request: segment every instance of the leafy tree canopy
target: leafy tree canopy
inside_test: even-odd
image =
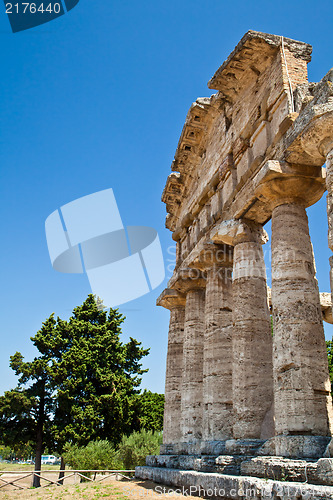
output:
[[[144,389],[144,392],[138,396],[138,429],[144,429],[147,431],[161,432],[163,429],[164,403],[164,394],[153,393],[153,392]]]
[[[132,338],[126,343],[120,341],[121,326],[125,318],[116,310],[105,311],[95,299],[93,295],[89,295],[82,305],[76,307],[68,321],[57,318],[53,314],[43,323],[42,327],[31,340],[40,353],[32,362],[25,362],[21,353],[17,352],[10,359],[10,365],[19,377],[17,388],[6,392],[0,399],[0,429],[3,443],[7,445],[31,440],[36,443],[36,469],[40,468],[40,458],[45,445],[61,454],[66,442],[86,445],[92,440],[108,439],[114,444],[119,443],[123,434],[129,434],[135,424],[135,415],[141,377],[146,370],[142,369],[141,360],[149,353],[149,349],[143,349],[140,342]]]

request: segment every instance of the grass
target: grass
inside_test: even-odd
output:
[[[34,469],[34,465],[28,464],[21,464],[9,463],[11,464],[5,463],[0,463],[0,471],[33,471]],[[60,466],[58,465],[43,465],[41,470],[59,470]]]
[[[26,490],[7,492],[1,493],[1,500],[26,500],[30,499],[39,500],[81,500],[85,499],[90,500],[95,500],[105,498],[117,500],[130,500],[127,496],[122,493],[121,489],[113,485],[105,484],[83,484],[77,485],[71,485],[63,487],[53,486],[48,487],[41,490],[37,489],[37,490],[32,489]]]
[[[129,499],[122,491],[125,485],[118,481],[116,485],[103,482],[101,483],[88,483],[86,482],[74,484],[64,484],[64,486],[51,485],[36,489],[28,487],[31,485],[31,478],[29,478],[17,483],[29,488],[21,490],[6,486],[0,489],[0,496],[1,500],[26,500],[30,499],[39,500],[95,500],[105,498],[117,500],[133,500],[133,498]],[[7,472],[24,471],[29,472],[34,470],[34,466],[29,464],[14,464],[0,463],[0,475]],[[58,477],[59,466],[45,465],[41,470],[51,470],[55,472],[48,476],[54,480]],[[5,477],[7,481],[9,476]],[[120,483],[120,488],[117,487]]]
[[[63,486],[55,485],[49,485],[43,480],[44,487],[35,489],[31,487],[31,478],[22,478],[21,484],[19,478],[15,479],[18,483],[27,488],[23,490],[15,489],[11,486],[6,486],[0,489],[0,500],[101,500],[105,499],[114,500],[143,500],[144,497],[148,500],[168,500],[172,499],[168,493],[161,494],[155,490],[157,485],[149,481],[144,481],[133,479],[130,481],[123,479],[118,481],[108,478],[101,482],[86,482],[80,483],[78,477],[71,476]],[[8,481],[10,474],[6,475],[6,471],[32,471],[34,466],[19,464],[5,464],[1,463],[0,475],[5,474],[4,479]],[[56,481],[58,477],[59,466],[43,466],[43,470],[53,470],[47,477]],[[177,500],[195,500],[193,497],[176,494]]]

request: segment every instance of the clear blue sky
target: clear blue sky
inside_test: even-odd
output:
[[[113,187],[125,225],[149,225],[158,229],[166,258],[172,260],[166,249],[172,244],[171,234],[164,228],[165,208],[160,199],[188,108],[197,97],[211,95],[206,83],[247,30],[251,29],[282,35],[311,43],[313,47],[313,61],[309,65],[309,80],[318,81],[330,69],[332,48],[332,6],[330,0],[277,1],[165,0],[81,0],[71,12],[52,22],[25,32],[12,34],[3,6],[0,10],[1,70],[0,90],[1,118],[0,151],[1,189],[1,306],[0,393],[14,386],[17,381],[8,366],[9,356],[19,349],[29,359],[35,354],[29,339],[52,311],[66,319],[74,307],[82,302],[90,291],[87,277],[80,275],[67,275],[54,272],[50,263],[44,233],[44,223],[47,216],[60,206],[77,198],[109,187]],[[154,306],[156,298],[165,286],[166,281],[150,294],[125,305],[121,309],[127,317],[124,329],[124,339],[131,334],[152,350],[145,364],[151,370],[144,378],[144,387],[163,393],[169,311]],[[324,197],[309,213],[317,263],[319,284],[322,291],[329,291],[326,208]],[[330,326],[325,333],[332,337]]]

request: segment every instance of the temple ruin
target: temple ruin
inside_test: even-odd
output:
[[[177,260],[173,276],[156,303],[170,310],[165,399],[164,443],[160,455],[147,458],[147,466],[138,468],[137,476],[172,485],[189,484],[190,480],[202,484],[233,481],[251,477],[281,478],[281,470],[287,471],[287,477],[299,481],[313,476],[312,484],[333,485],[333,462],[330,458],[333,417],[323,319],[332,322],[331,302],[326,294],[319,294],[312,246],[309,232],[306,208],[317,202],[327,189],[327,208],[329,228],[329,248],[333,249],[333,71],[329,72],[319,83],[308,83],[307,68],[312,49],[308,44],[279,36],[249,31],[207,84],[209,88],[218,91],[210,97],[197,99],[189,110],[162,198],[167,208],[166,224],[177,246]],[[272,288],[268,291],[262,246],[269,239],[264,227],[271,218]]]

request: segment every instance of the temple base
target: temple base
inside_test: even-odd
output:
[[[324,456],[331,439],[331,437],[323,436],[297,435],[287,435],[285,436],[276,436],[267,440],[251,439],[233,439],[222,441],[205,441],[199,440],[192,442],[184,442],[172,444],[163,444],[160,448],[160,454],[163,456],[167,455],[174,456],[195,456],[207,455],[216,457],[221,455],[234,456],[279,456],[287,458],[304,459],[318,459]]]
[[[142,466],[136,468],[136,477],[145,480],[153,481],[171,487],[178,493],[185,495],[197,495],[208,498],[220,498],[238,500],[244,500],[244,498],[258,499],[271,498],[297,499],[301,498],[322,499],[333,499],[333,487],[322,484],[320,485],[297,482],[291,482],[285,479],[281,481],[248,476],[236,476],[212,473],[204,473],[191,470],[190,471]],[[171,494],[169,487],[160,491]],[[332,460],[329,467],[332,469]],[[332,471],[330,476],[332,484]]]
[[[253,455],[260,454],[259,450],[265,444],[265,440],[253,439],[232,439],[228,440],[223,440],[207,441],[199,440],[191,442],[184,442],[172,444],[164,444],[160,446],[160,455],[216,455],[214,456],[223,455]]]
[[[321,499],[333,499],[333,458],[320,458],[330,456],[332,445],[329,437],[315,436],[277,436],[266,441],[256,440],[199,441],[191,443],[167,444],[161,446],[161,455],[146,457],[146,467],[136,467],[136,477],[176,488],[177,492],[187,495],[198,495],[202,497],[219,497],[236,499],[252,498],[257,499],[278,497],[292,499],[306,498]],[[277,449],[294,457],[274,456]]]
[[[286,436],[276,436],[273,438],[275,447],[275,455],[290,458],[319,458],[324,456],[331,439],[331,437],[321,436],[300,435],[298,436],[288,435]]]
[[[157,456],[147,456],[146,461],[147,469],[187,471],[228,475],[237,476],[250,476],[268,479],[272,479],[292,481],[307,482],[314,484],[333,485],[333,459],[327,458],[322,458],[318,460],[295,460],[278,457],[259,457],[231,456],[223,455],[216,457],[210,455],[204,456],[174,455],[161,455]]]

